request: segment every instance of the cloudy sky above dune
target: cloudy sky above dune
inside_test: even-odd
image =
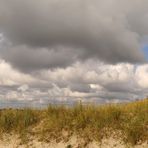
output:
[[[35,105],[46,104],[49,102],[74,102],[80,100],[88,102],[106,103],[111,102],[119,102],[130,101],[148,96],[148,8],[148,0],[59,0],[0,0],[0,100],[1,104],[7,103],[7,105],[19,105],[19,103]]]

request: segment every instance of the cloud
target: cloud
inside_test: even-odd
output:
[[[20,70],[24,72],[30,72],[45,69],[51,68],[66,67],[70,65],[75,61],[77,60],[77,54],[73,51],[66,48],[60,47],[53,48],[49,50],[46,48],[40,48],[35,50],[34,48],[30,48],[25,46],[16,46],[18,47],[8,48],[3,48],[1,51],[1,55],[7,62],[11,63],[11,65]]]
[[[61,91],[65,90],[65,88],[69,88],[72,92],[76,92],[83,93],[82,98],[91,98],[95,97],[99,99],[100,98],[104,98],[104,101],[111,98],[117,99],[122,101],[126,99],[141,98],[147,95],[147,90],[148,86],[146,82],[141,85],[140,81],[144,82],[143,81],[143,78],[146,78],[147,74],[148,74],[146,70],[148,66],[146,63],[144,70],[142,65],[136,66],[132,64],[128,64],[124,63],[115,65],[105,64],[99,62],[93,61],[89,61],[84,64],[80,63],[78,63],[71,67],[69,67],[65,69],[58,69],[53,71],[49,70],[47,71],[43,71],[40,73],[40,77],[46,81],[52,81]],[[145,77],[141,76],[145,75]]]
[[[84,63],[79,62],[73,65],[66,68],[60,68],[52,70],[42,70],[38,73],[24,74],[12,68],[8,63],[2,61],[0,65],[0,100],[6,103],[5,105],[9,103],[15,105],[13,104],[22,105],[37,105],[35,106],[45,105],[49,103],[58,103],[62,102],[68,103],[72,103],[76,101],[81,100],[85,102],[107,103],[110,102],[120,102],[129,101],[137,99],[146,97],[147,95],[148,84],[146,80],[148,73],[148,65],[138,65],[128,64],[124,63],[115,65],[107,64],[103,64],[102,62],[90,60]]]
[[[147,79],[148,75],[148,65],[145,61],[142,49],[142,46],[146,44],[148,32],[148,0],[103,0],[45,0],[0,0],[0,101],[4,101],[7,103],[18,105],[20,103],[36,105],[39,104],[47,104],[50,102],[58,102],[65,101],[68,103],[73,102],[78,100],[103,103],[110,102],[117,102],[128,101],[147,96],[148,83]]]
[[[28,85],[23,85],[19,87],[18,90],[19,91],[25,92],[26,91],[29,89]]]
[[[0,85],[5,85],[9,86],[18,85],[24,83],[32,83],[36,80],[34,78],[27,74],[25,74],[21,73],[16,70],[15,70],[7,63],[3,60],[0,59]]]
[[[14,52],[11,57],[11,54],[5,55],[8,61],[21,70],[24,68],[25,70],[45,68],[47,67],[52,68],[68,66],[78,60],[83,61],[94,58],[102,60],[108,63],[128,62],[132,63],[139,62],[145,62],[141,49],[140,41],[142,37],[148,34],[147,28],[148,22],[148,12],[147,8],[148,4],[147,0],[140,1],[138,0],[125,1],[119,0],[107,0],[103,1],[99,0],[61,0],[63,1],[55,0],[0,0],[0,29],[4,35],[12,44]],[[28,61],[24,60],[21,60],[23,54]],[[43,61],[39,60],[35,61],[40,55]],[[31,60],[29,55],[27,53],[28,53],[34,55]],[[24,45],[26,49],[27,54],[24,54]],[[55,48],[58,46],[63,46],[63,48]],[[27,69],[26,65],[31,65],[31,66]],[[18,48],[23,51],[16,50]],[[19,53],[21,57],[17,57]],[[65,54],[65,59],[62,58]],[[62,49],[66,47],[66,50]],[[43,55],[47,53],[47,56]],[[57,61],[54,61],[55,57]],[[47,52],[44,48],[46,48]]]
[[[12,67],[9,63],[5,62],[5,60],[1,60],[0,58],[0,86],[2,90],[2,88],[10,90],[15,90],[13,89],[17,90],[17,87],[22,86],[23,84],[23,86],[27,85],[32,87],[33,88],[39,88],[43,91],[45,89],[53,87],[51,86],[53,85],[48,82],[29,74],[25,74],[21,72],[20,72]]]
[[[135,72],[136,78],[136,82],[137,80],[138,86],[139,84],[141,88],[142,86],[143,90],[144,88],[148,88],[148,65],[146,64],[144,65],[143,65],[138,68],[137,69],[136,74]]]

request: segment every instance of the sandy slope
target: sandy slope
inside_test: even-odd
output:
[[[148,148],[148,143],[145,143],[141,145],[133,146],[135,147],[130,146],[130,147],[125,145],[124,143],[118,140],[112,138],[104,139],[103,139],[102,143],[98,144],[100,143],[93,142],[89,144],[86,146],[84,145],[84,141],[82,140],[78,140],[75,136],[71,137],[71,139],[67,142],[60,142],[58,143],[54,141],[49,143],[41,142],[35,139],[29,140],[31,141],[26,144],[28,145],[21,145],[20,139],[16,136],[11,136],[6,135],[5,137],[1,138],[0,143],[0,148],[66,148],[71,145],[72,147],[73,148],[128,148]]]

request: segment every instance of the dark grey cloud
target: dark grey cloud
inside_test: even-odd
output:
[[[83,84],[79,83],[81,84],[77,83],[78,84],[71,83],[70,85],[69,83],[69,88],[73,91],[87,93],[89,93],[91,89],[89,85],[85,84]]]
[[[9,48],[1,50],[1,54],[2,58],[3,58],[13,66],[21,70],[22,71],[27,72],[46,69],[51,68],[66,67],[72,64],[77,58],[77,54],[72,50],[70,50],[66,48],[60,47],[56,47],[52,48],[49,50],[46,48],[42,48],[36,49],[25,46],[14,46],[16,47]]]
[[[104,0],[106,1],[98,0],[48,0],[0,0],[0,30],[9,41],[12,42],[14,47],[17,48],[25,45],[27,47],[26,52],[30,49],[39,49],[42,51],[32,51],[32,61],[31,56],[23,52],[25,58],[23,59],[21,51],[15,50],[10,53],[6,56],[7,60],[18,68],[27,70],[51,67],[64,67],[71,64],[77,60],[83,60],[95,58],[111,63],[125,62],[129,62],[133,63],[138,62],[144,62],[144,58],[140,48],[140,40],[143,36],[148,34],[147,28],[148,24],[148,13],[147,9],[148,5],[148,1],[146,0],[141,1],[137,0],[126,1],[120,0]],[[53,51],[53,47],[60,45],[64,47],[68,47],[69,51],[61,49]],[[45,48],[50,51],[45,55],[43,48]],[[41,60],[36,61],[35,58],[39,60],[39,55]],[[62,58],[65,54],[65,59]],[[74,58],[78,56],[78,59]],[[56,61],[52,61],[56,59]]]
[[[9,86],[7,85],[0,85],[0,93],[1,95],[5,95],[5,93],[7,93],[9,91],[17,91],[17,88],[20,86],[18,85]]]

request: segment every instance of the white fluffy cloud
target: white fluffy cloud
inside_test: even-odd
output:
[[[85,102],[93,102],[93,101],[101,103],[110,102],[123,102],[145,97],[147,95],[148,83],[147,79],[148,75],[148,64],[134,66],[136,65],[128,64],[124,63],[115,65],[107,65],[100,62],[92,61],[88,61],[83,64],[79,62],[70,67],[64,68],[66,69],[60,68],[52,70],[47,70],[39,71],[38,73],[34,73],[26,75],[11,68],[9,64],[1,60],[0,67],[0,81],[1,93],[3,89],[3,92],[0,97],[1,100],[7,100],[15,102],[20,101],[25,101],[22,103],[27,103],[31,102],[32,105],[37,103],[40,104],[46,104],[50,102],[67,102],[71,103],[75,101],[81,100]],[[47,81],[49,85],[46,83],[42,83]]]
[[[139,86],[143,88],[147,88],[148,90],[148,64],[140,66],[139,66],[136,71],[135,74],[135,78]]]
[[[0,60],[0,85],[10,85],[8,86],[15,85],[19,85],[25,83],[23,84],[28,83],[32,83],[36,80],[34,78],[27,74],[22,74],[24,73],[19,72],[11,67],[11,65],[7,63],[3,60]]]

